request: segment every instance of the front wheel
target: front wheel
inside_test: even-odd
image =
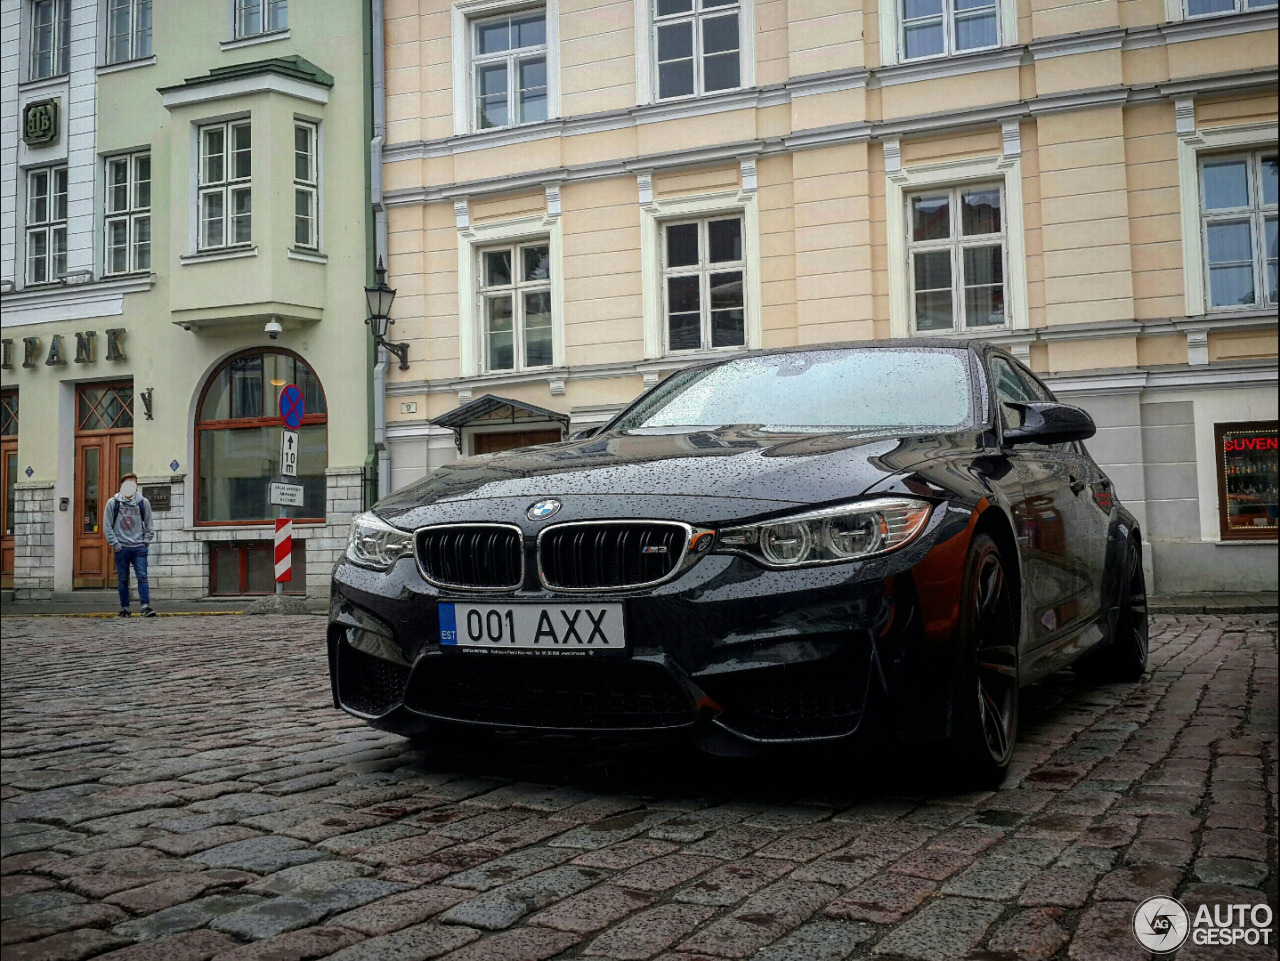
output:
[[[966,561],[959,629],[956,639],[959,661],[953,693],[953,716],[950,755],[958,780],[978,788],[995,788],[1005,779],[1017,735],[1019,680],[1017,607],[1003,557],[993,539],[985,534],[977,534],[974,538]]]

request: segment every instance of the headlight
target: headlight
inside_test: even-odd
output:
[[[920,500],[892,497],[872,500],[809,512],[765,523],[721,529],[716,541],[715,552],[745,554],[767,567],[780,568],[844,562],[883,554],[905,546],[922,530],[931,513],[932,505]]]
[[[352,523],[346,555],[353,563],[379,570],[387,570],[398,560],[413,553],[414,534],[391,526],[370,511],[356,516]]]

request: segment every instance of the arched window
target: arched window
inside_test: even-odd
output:
[[[268,484],[279,479],[281,426],[278,408],[279,393],[286,384],[297,384],[304,396],[305,416],[300,432],[297,477],[288,479],[304,487],[304,507],[288,509],[294,519],[323,520],[325,515],[327,451],[327,415],[323,389],[310,367],[295,355],[278,350],[253,350],[233,356],[212,374],[201,395],[196,417],[196,458],[197,462],[196,519],[199,524],[228,524],[262,522],[277,517],[277,509],[268,503]]]

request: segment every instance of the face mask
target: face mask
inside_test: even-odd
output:
[[[136,494],[138,486],[135,480],[128,479],[122,482],[120,489],[120,496],[124,499],[129,500]]]

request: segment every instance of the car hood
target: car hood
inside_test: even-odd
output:
[[[742,426],[710,430],[617,431],[588,438],[461,459],[380,501],[374,510],[390,522],[405,528],[448,521],[522,517],[532,501],[553,496],[564,501],[565,509],[557,521],[594,516],[665,516],[706,523],[858,497],[889,477],[919,468],[929,461],[974,448],[974,438],[968,434],[888,435],[883,432],[783,433]],[[482,505],[477,500],[511,502]]]

